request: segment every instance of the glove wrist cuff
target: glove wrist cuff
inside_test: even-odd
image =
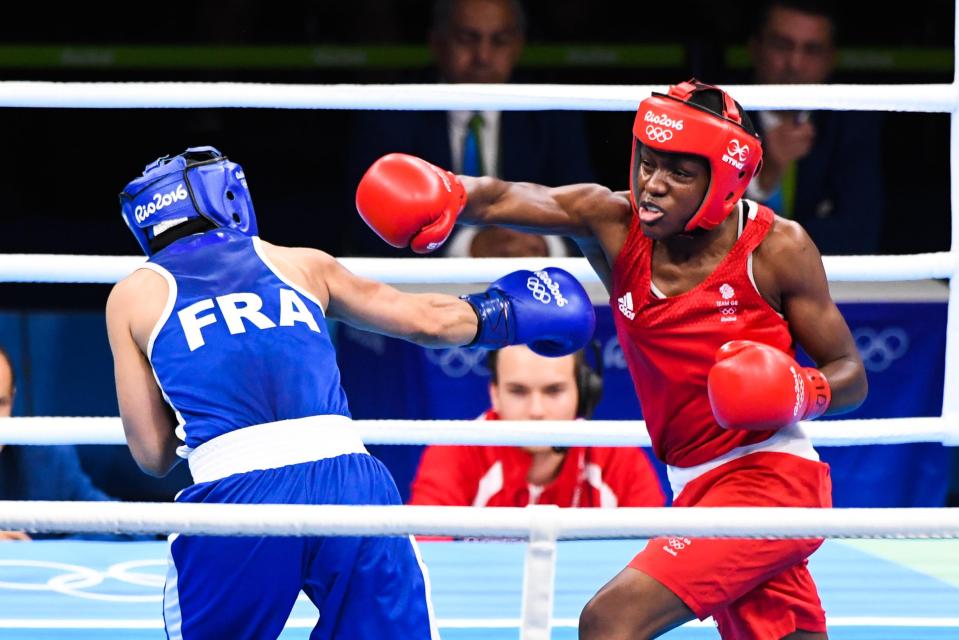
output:
[[[506,295],[496,289],[492,289],[485,292],[461,296],[461,298],[470,304],[476,314],[478,321],[477,332],[472,341],[464,346],[490,349],[498,349],[515,343],[515,328],[513,320],[511,306]]]
[[[827,379],[818,369],[812,368],[803,368],[804,390],[806,395],[805,410],[800,419],[805,420],[812,420],[824,414],[827,410],[831,402],[831,389]]]

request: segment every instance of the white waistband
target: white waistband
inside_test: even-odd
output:
[[[818,462],[819,456],[799,424],[794,424],[780,430],[771,437],[761,442],[736,448],[710,461],[691,467],[677,467],[667,465],[667,474],[672,491],[674,500],[679,496],[685,486],[691,481],[724,464],[753,453],[764,452],[787,453]]]
[[[188,455],[188,464],[195,483],[208,482],[231,475],[256,470],[270,469],[328,458],[351,453],[367,453],[359,434],[351,425],[351,420],[345,416],[322,415],[248,426],[228,432],[198,446]]]

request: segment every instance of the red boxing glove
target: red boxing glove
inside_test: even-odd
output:
[[[789,355],[769,345],[747,340],[735,340],[722,345],[716,353],[716,364],[711,368],[708,378],[708,395],[715,418],[722,427],[729,429],[762,430],[778,429],[799,421],[816,418],[825,412],[831,402],[831,391],[827,380],[818,369],[802,367]]]
[[[417,157],[393,152],[380,158],[372,164],[360,181],[356,195],[356,206],[361,217],[385,242],[397,248],[411,247],[415,253],[429,253],[439,248],[450,235],[458,215],[466,203],[465,188],[455,175]]]

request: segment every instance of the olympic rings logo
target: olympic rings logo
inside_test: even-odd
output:
[[[447,377],[456,379],[465,377],[469,375],[480,376],[489,376],[490,372],[486,366],[486,351],[479,349],[468,349],[460,347],[441,349],[422,349],[429,362],[439,368]],[[615,369],[625,370],[627,366],[622,348],[616,336],[611,336],[602,347],[603,368],[608,371]]]
[[[900,327],[891,327],[878,331],[866,327],[856,328],[853,334],[856,344],[867,370],[875,372],[883,371],[889,368],[894,361],[905,355],[909,347],[909,338],[907,332]]]
[[[689,538],[684,538],[670,537],[667,541],[668,545],[674,549],[681,550],[692,543]]]
[[[0,560],[0,575],[9,573],[15,575],[23,573],[22,569],[37,570],[46,570],[59,572],[44,581],[26,582],[0,581],[0,590],[4,589],[26,591],[44,591],[88,599],[115,602],[146,602],[157,603],[162,601],[167,564],[166,560],[136,560],[113,564],[103,572],[86,566],[36,560]],[[94,591],[90,590],[105,584],[109,580],[145,588],[150,594],[132,594],[112,593],[106,590]],[[138,571],[147,567],[162,567],[162,573]]]
[[[441,370],[449,378],[461,378],[471,374],[479,376],[489,376],[489,370],[485,365],[487,351],[480,349],[467,349],[459,347],[444,349],[424,349],[427,359]]]
[[[527,287],[532,293],[533,298],[544,304],[547,304],[551,302],[552,298],[543,282],[537,276],[530,276],[527,281]]]
[[[605,344],[602,350],[603,366],[604,370],[617,369],[625,370],[627,365],[622,348],[615,334]]]
[[[726,316],[735,314],[737,310],[737,307],[723,307],[720,311],[722,315],[726,315]]]
[[[645,131],[646,134],[649,139],[662,143],[672,139],[674,134],[672,130],[654,126],[652,125],[648,125]]]

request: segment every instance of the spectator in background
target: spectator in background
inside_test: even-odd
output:
[[[91,480],[83,471],[74,446],[46,446],[4,445],[0,441],[0,500],[97,501],[105,501],[113,499],[94,486]],[[0,346],[0,418],[7,418],[11,416],[16,387],[15,373],[8,353]],[[29,540],[33,538],[64,537],[43,534],[34,536],[18,531],[0,531],[0,540]]]
[[[552,185],[592,181],[582,117],[578,113],[558,111],[507,112],[489,111],[366,111],[355,114],[348,163],[348,183],[351,194],[367,167],[380,156],[390,152],[407,152],[467,175],[489,175],[517,181],[533,181]],[[525,44],[525,14],[518,0],[437,0],[434,4],[429,44],[434,64],[426,80],[445,83],[509,83]],[[460,247],[456,233],[468,233],[468,247],[457,255],[502,256],[504,245],[509,255],[557,256],[556,241],[507,229],[456,230],[447,247]],[[356,216],[350,216],[349,252],[362,255],[396,255]]]
[[[633,447],[583,447],[435,446],[425,449],[412,490],[410,504],[427,505],[521,507],[534,504],[552,504],[565,507],[664,506],[664,494],[649,460],[641,449]],[[486,420],[556,420],[589,419],[598,402],[602,391],[602,377],[586,363],[583,351],[561,358],[545,358],[522,346],[492,351],[489,356],[489,394],[492,408],[480,418]]]
[[[489,257],[566,257],[570,255],[564,239],[558,236],[537,236],[504,227],[472,227],[462,226],[455,229],[445,251],[445,257],[472,257],[476,258]]]
[[[764,152],[764,165],[760,174],[752,183],[746,195],[769,206],[782,216],[796,220],[805,228],[823,254],[878,254],[884,202],[880,159],[881,115],[873,112],[832,111],[764,111],[752,115],[760,130]],[[829,82],[836,65],[836,20],[829,4],[808,0],[769,0],[759,12],[757,26],[749,40],[749,50],[756,82],[762,84],[814,84]]]

